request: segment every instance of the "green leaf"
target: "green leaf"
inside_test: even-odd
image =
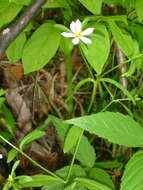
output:
[[[102,0],[89,0],[91,1],[87,0],[79,0],[80,3],[85,7],[92,13],[98,15],[96,14],[100,14],[102,5]]]
[[[70,151],[72,147],[74,147],[76,144],[83,130],[81,128],[77,127],[71,127],[71,128],[68,133],[65,140],[64,147],[64,153],[66,153]]]
[[[77,165],[73,165],[71,172],[71,173],[70,177],[73,178],[78,177],[76,176],[86,177],[86,174],[84,170],[81,166]],[[68,174],[70,167],[71,166],[66,166],[60,169],[55,172],[56,174],[57,175],[62,178],[66,180],[66,178]]]
[[[141,190],[143,187],[143,152],[142,150],[137,152],[131,157],[131,158],[128,162],[126,166],[125,165],[125,169],[121,180],[121,186],[120,190]]]
[[[45,132],[44,131],[40,131],[36,130],[30,133],[26,136],[25,136],[21,142],[19,147],[20,147],[21,150],[24,149],[25,146],[35,140],[45,135]]]
[[[67,134],[70,128],[70,126],[62,120],[52,115],[49,115],[49,117],[56,128],[57,131],[59,136],[60,136],[60,137],[62,141],[63,142],[64,142]]]
[[[22,188],[29,187],[39,187],[50,184],[54,183],[55,182],[56,182],[60,181],[56,178],[51,176],[39,174],[38,175],[30,176],[19,176],[14,179],[17,179],[18,180],[18,184],[21,185]]]
[[[119,168],[121,165],[121,163],[116,161],[105,161],[97,162],[96,160],[95,165],[95,167],[106,168]]]
[[[75,181],[86,187],[90,190],[113,190],[113,189],[96,181],[90,179],[84,178],[77,178],[73,181]]]
[[[15,121],[13,116],[11,112],[5,104],[3,104],[1,108],[2,113],[5,115],[5,121],[4,119],[5,125],[5,126],[12,135],[13,133],[14,128],[15,130]]]
[[[2,96],[6,94],[6,90],[0,89],[0,96]]]
[[[128,58],[131,58],[134,54],[134,42],[130,34],[126,31],[121,28],[113,21],[109,21],[108,23],[111,31],[115,40],[120,47],[121,49]]]
[[[9,163],[17,156],[18,152],[17,150],[13,149],[12,149],[8,152],[7,163]]]
[[[47,8],[61,8],[59,7],[64,8],[70,9],[70,7],[66,0],[57,0],[52,2],[48,2],[42,7]]]
[[[114,185],[109,175],[105,170],[98,168],[92,168],[89,173],[89,176],[90,178],[95,180],[102,184],[106,185],[112,189],[114,189]]]
[[[94,24],[95,29],[101,33],[102,35],[101,37],[101,34],[98,38],[97,35],[92,34],[91,40],[92,38],[92,43],[88,45],[86,45],[82,43],[80,45],[84,55],[89,63],[92,67],[97,73],[97,74],[101,74],[103,68],[105,64],[109,54],[110,48],[110,44],[108,31],[107,31],[106,27],[102,24],[96,23],[98,24]]]
[[[24,66],[24,71],[25,73],[29,73],[40,69],[47,64],[50,59],[54,56],[58,48],[60,42],[60,38],[61,36],[59,31],[55,28],[53,23],[45,23],[38,28],[27,42],[24,48],[23,56],[22,58]]]
[[[141,0],[136,0],[135,9],[136,7],[137,14],[141,22],[143,19],[143,1]]]
[[[17,160],[14,164],[12,168],[11,175],[12,177],[14,175],[15,171],[17,168],[20,162],[20,160]]]
[[[64,190],[64,184],[60,182],[57,182],[50,184],[43,187],[42,186],[42,190]]]
[[[27,5],[32,1],[30,0],[10,0],[13,2],[20,5]]]
[[[21,10],[23,6],[19,5],[17,5],[14,3],[10,3],[2,1],[0,1],[0,28],[4,25],[5,25],[11,22],[17,15]]]
[[[24,32],[20,34],[16,39],[17,40],[14,40],[8,48],[6,52],[8,58],[11,63],[14,63],[21,59],[23,51],[23,48],[26,41],[26,36]]]
[[[90,144],[87,137],[83,136],[79,145],[79,147],[76,155],[76,159],[80,161],[82,165],[86,166],[87,167],[93,167],[93,166],[95,163],[96,155],[94,149],[95,148],[91,145]],[[71,152],[73,154],[75,150],[76,149],[72,149]]]
[[[90,132],[94,134],[104,138],[107,139],[113,143],[119,144],[122,145],[129,147],[142,147],[143,145],[143,128],[135,121],[129,116],[126,116],[120,113],[106,112],[102,112],[100,113],[94,114],[87,116],[85,116],[69,120],[66,121],[67,123],[72,124]]]

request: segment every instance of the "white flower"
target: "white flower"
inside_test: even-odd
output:
[[[0,153],[0,159],[4,158],[3,157],[2,153],[1,155]]]
[[[90,34],[94,31],[95,28],[87,28],[86,30],[82,31],[82,24],[79,19],[74,22],[73,20],[72,23],[70,25],[71,33],[67,32],[62,32],[61,35],[63,35],[65,37],[69,38],[73,38],[72,42],[75,46],[76,45],[78,44],[80,40],[84,42],[86,44],[90,44],[92,43],[91,39],[90,39],[86,37],[83,37]]]

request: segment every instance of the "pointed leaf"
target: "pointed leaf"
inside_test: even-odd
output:
[[[121,28],[113,21],[109,21],[108,23],[111,31],[115,40],[120,47],[121,49],[128,58],[131,58],[134,54],[134,42],[130,34],[125,31]]]
[[[21,142],[19,147],[20,147],[21,150],[28,144],[37,139],[45,135],[45,132],[44,131],[40,131],[36,130],[30,133],[26,136],[25,136]]]
[[[16,39],[17,40],[14,40],[8,48],[6,52],[7,56],[11,63],[15,63],[16,62],[20,59],[21,59],[23,51],[23,48],[26,41],[26,36],[24,32],[20,34]]]
[[[64,153],[69,152],[73,146],[75,146],[83,130],[81,128],[77,127],[72,127],[69,131],[66,137],[65,143],[64,146]]]
[[[94,149],[94,148],[89,142],[87,137],[83,136],[79,145],[79,147],[76,155],[76,159],[80,161],[82,165],[86,166],[87,167],[93,167],[93,166],[95,163],[96,155]],[[73,149],[72,148],[71,153],[74,154],[74,150],[76,149]]]
[[[90,132],[94,134],[109,140],[110,141],[117,144],[123,145],[129,147],[142,147],[143,145],[143,128],[135,121],[129,116],[126,116],[120,113],[106,112],[102,112],[100,113],[94,114],[87,116],[85,116],[69,120],[66,121],[67,123],[72,124]]]
[[[96,14],[100,14],[102,5],[102,0],[89,0],[91,1],[87,0],[79,0],[81,4],[85,7],[91,12],[93,12],[91,13],[98,15]]]
[[[86,187],[90,190],[113,190],[113,189],[96,181],[90,179],[84,178],[76,178],[75,181]]]

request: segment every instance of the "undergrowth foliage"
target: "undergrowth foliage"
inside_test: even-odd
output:
[[[34,16],[24,28],[18,32],[17,37],[10,44],[1,57],[0,66],[1,71],[5,67],[10,67],[10,75],[5,72],[0,76],[0,80],[11,85],[2,85],[0,92],[0,189],[5,190],[36,189],[51,190],[143,190],[143,119],[142,115],[143,111],[143,65],[143,0],[55,0],[44,2]],[[14,33],[11,26],[18,26],[18,18],[23,14],[23,21],[19,24],[23,25],[27,17],[23,13],[32,5],[38,3],[38,0],[33,1],[29,0],[0,0],[0,53],[3,48],[2,42],[7,38],[7,35],[11,35],[11,40]],[[65,64],[62,68],[64,84],[61,88],[65,90],[62,101],[62,105],[53,103],[54,95],[50,93],[46,95],[44,88],[55,90],[54,83],[58,84],[57,90],[59,94],[60,79],[56,81],[57,74],[51,79],[49,73],[54,71],[59,68],[60,60]],[[28,89],[34,88],[34,95],[28,95],[27,99],[33,97],[32,106],[28,108],[21,93],[15,85],[25,84],[22,88],[26,88],[25,80],[29,85],[28,80],[33,82]],[[35,92],[36,87],[39,95],[42,95],[50,110],[45,115],[40,117],[40,112],[34,110],[35,101],[36,103]],[[43,149],[46,156],[41,155],[40,159],[34,159],[36,154],[39,150],[43,141],[44,143],[44,148],[48,138],[51,147],[52,136],[53,132],[56,135],[56,147],[54,151],[48,152],[47,148]],[[23,169],[26,162],[32,165],[30,173],[27,172],[28,168]],[[46,79],[42,76],[47,76],[50,85],[45,88],[43,81]],[[11,81],[10,77],[12,72],[17,79]],[[56,159],[57,166],[52,168],[52,164]],[[15,111],[15,103],[18,110]],[[61,157],[55,157],[58,153]],[[35,111],[38,118],[36,121]],[[50,162],[51,156],[54,161]],[[54,66],[54,70],[50,69]]]

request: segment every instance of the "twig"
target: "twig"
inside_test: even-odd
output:
[[[6,49],[7,49],[11,42],[15,40],[18,35],[22,32],[32,19],[40,8],[42,7],[42,5],[51,0],[32,0],[32,2],[27,8],[21,15],[13,25],[12,25],[8,28],[3,31],[0,36],[0,58],[2,57]]]
[[[116,43],[116,52],[117,60],[118,64],[123,63],[125,60],[125,56],[122,52],[118,45]],[[120,81],[123,87],[127,89],[128,83],[128,82],[126,77],[122,77]],[[127,71],[127,67],[128,66],[124,65],[119,68],[121,73],[121,75],[125,73]]]

